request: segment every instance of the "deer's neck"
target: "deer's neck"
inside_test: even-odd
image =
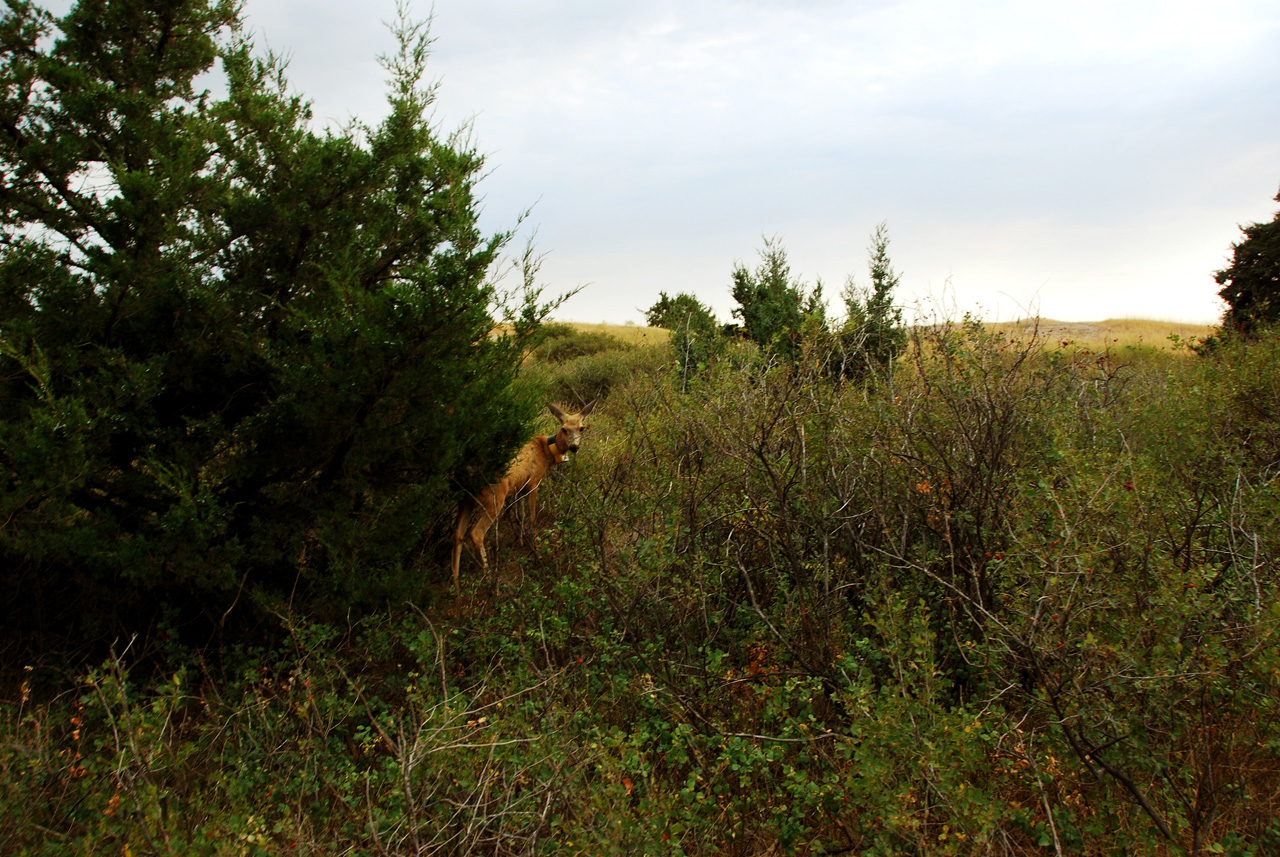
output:
[[[568,458],[568,454],[567,450],[560,450],[556,443],[556,435],[551,435],[546,438],[546,442],[552,464],[567,462]]]

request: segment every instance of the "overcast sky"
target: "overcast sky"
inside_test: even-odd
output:
[[[866,243],[877,222],[887,219],[902,304],[932,303],[1006,319],[1034,312],[1063,321],[1129,316],[1211,321],[1222,313],[1211,273],[1223,265],[1241,223],[1271,219],[1280,182],[1280,3],[1270,0],[1057,2],[701,0],[697,2],[435,0],[432,71],[440,80],[437,120],[446,132],[469,120],[491,173],[481,185],[486,231],[509,229],[523,209],[533,207],[522,236],[536,228],[549,292],[585,286],[558,314],[565,320],[639,322],[660,291],[690,291],[730,320],[730,271],[737,259],[753,265],[764,235],[781,238],[796,274],[810,284],[820,277],[835,304],[849,273],[866,285]],[[289,55],[291,84],[312,100],[318,125],[385,116],[385,75],[375,58],[393,48],[385,23],[395,16],[394,0],[246,0],[245,15],[258,43]]]

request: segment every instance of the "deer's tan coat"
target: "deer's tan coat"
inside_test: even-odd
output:
[[[501,513],[508,498],[528,496],[528,523],[531,528],[536,520],[538,486],[551,467],[568,460],[568,454],[578,452],[582,434],[589,427],[582,422],[592,411],[594,402],[575,414],[567,414],[554,404],[548,408],[562,423],[552,442],[545,436],[536,436],[526,444],[500,480],[484,489],[475,497],[464,500],[459,509],[452,560],[452,585],[457,588],[463,539],[467,534],[480,557],[482,567],[487,569],[487,557],[484,546],[485,535]]]

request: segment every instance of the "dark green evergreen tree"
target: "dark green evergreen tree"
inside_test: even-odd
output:
[[[493,338],[497,292],[489,274],[508,235],[481,236],[473,191],[483,159],[460,138],[442,139],[428,121],[433,89],[423,80],[429,42],[425,28],[402,20],[394,29],[399,49],[383,61],[390,73],[390,114],[378,126],[317,133],[306,101],[289,93],[280,60],[255,56],[231,0],[82,0],[60,21],[29,2],[10,0],[0,26],[0,571],[9,628],[113,633],[147,617],[150,605],[195,606],[216,622],[236,603],[342,605],[375,599],[423,574],[405,570],[426,529],[444,518],[459,490],[485,483],[506,461],[537,407],[513,385],[523,344],[517,336]],[[506,319],[527,333],[545,310],[528,291]],[[197,88],[220,58],[226,97]]]
[[[1242,228],[1245,237],[1234,245],[1231,265],[1215,274],[1216,282],[1223,287],[1218,293],[1228,305],[1222,324],[1224,329],[1249,335],[1260,327],[1275,323],[1280,317],[1280,212],[1268,223],[1256,223]],[[1280,202],[1280,194],[1276,194],[1275,200]]]
[[[805,317],[824,312],[820,283],[813,291],[806,294],[804,285],[798,278],[793,280],[785,249],[776,239],[765,239],[763,248],[759,251],[760,263],[753,272],[740,263],[736,264],[732,274],[732,295],[739,305],[733,311],[734,316],[741,319],[744,335],[770,353],[788,360],[794,360],[800,354],[801,334]]]
[[[900,275],[894,271],[888,253],[889,239],[886,222],[881,222],[875,229],[868,247],[868,264],[871,281],[871,290],[859,289],[851,275],[843,292],[847,317],[840,334],[839,374],[845,377],[856,376],[887,367],[906,345],[907,335],[902,319],[902,309],[894,304],[894,292],[900,282]]]

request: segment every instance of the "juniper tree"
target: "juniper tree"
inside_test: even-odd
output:
[[[495,336],[493,266],[508,236],[480,234],[474,192],[483,159],[461,136],[442,137],[428,121],[433,89],[425,79],[427,31],[403,19],[393,28],[398,48],[388,58],[390,112],[380,124],[317,132],[306,100],[290,92],[280,59],[255,53],[231,0],[82,0],[61,20],[24,0],[10,0],[0,27],[0,565],[9,629],[57,628],[78,619],[88,633],[128,625],[133,605],[194,603],[216,621],[235,603],[300,599],[337,606],[384,592],[402,573],[427,527],[444,515],[458,491],[487,483],[522,439],[534,408],[513,385],[522,343]],[[527,331],[542,313],[534,294],[514,310]],[[225,96],[202,88],[217,76],[225,82]]]
[[[739,305],[732,312],[740,320],[746,337],[777,356],[793,361],[799,355],[801,334],[806,317],[824,313],[820,283],[806,295],[804,283],[792,276],[785,249],[778,240],[766,238],[759,253],[760,263],[753,272],[740,263],[736,264],[732,273],[732,295]]]
[[[868,265],[871,282],[870,290],[858,288],[852,276],[848,279],[844,293],[847,317],[840,334],[841,352],[840,375],[852,376],[887,367],[905,346],[907,337],[902,320],[902,309],[894,304],[894,293],[900,282],[900,275],[893,269],[888,252],[889,237],[886,222],[880,222],[872,235],[868,250]]]
[[[1245,237],[1233,245],[1231,265],[1215,274],[1215,279],[1222,288],[1219,294],[1228,305],[1223,321],[1224,328],[1250,334],[1259,327],[1280,321],[1280,212],[1268,223],[1256,223],[1242,228]],[[1274,198],[1280,202],[1280,193]]]

